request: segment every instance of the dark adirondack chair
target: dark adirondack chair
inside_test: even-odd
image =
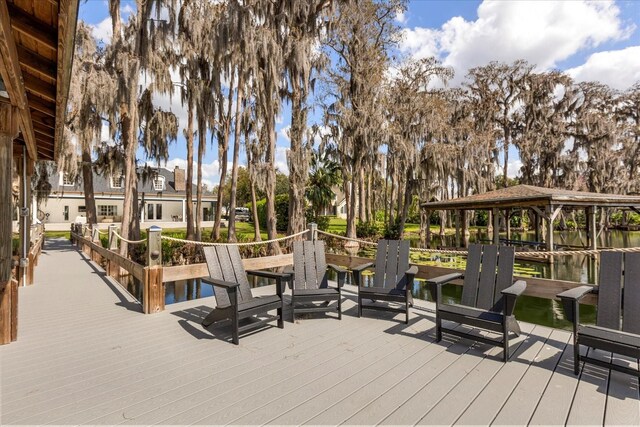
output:
[[[293,243],[293,256],[294,264],[293,277],[291,282],[292,296],[291,308],[293,321],[296,313],[307,313],[337,311],[339,320],[342,316],[341,307],[342,294],[341,289],[344,283],[347,271],[339,266],[326,263],[325,254],[325,245],[323,241],[297,241]],[[337,272],[337,287],[328,286],[328,269],[332,269]],[[330,303],[337,300],[337,304]]]
[[[262,271],[245,271],[242,262],[239,251],[237,246],[214,246],[203,249],[209,271],[210,277],[201,279],[214,285],[217,307],[210,312],[202,322],[203,326],[207,327],[216,322],[224,320],[231,320],[233,343],[239,344],[239,334],[247,330],[256,328],[277,319],[278,328],[283,328],[283,284],[290,279],[290,274]],[[276,279],[276,295],[256,297],[253,296],[247,274]],[[277,316],[268,315],[268,311],[277,310]],[[248,323],[240,326],[240,322],[244,320]]]
[[[361,317],[363,309],[378,310],[405,313],[405,324],[409,323],[409,307],[413,305],[411,290],[414,278],[418,271],[417,266],[409,266],[409,240],[380,240],[378,243],[375,263],[367,263],[352,269],[355,284],[358,288],[358,317]],[[362,275],[363,270],[374,268],[373,286],[365,287]],[[404,308],[397,308],[386,305],[376,305],[364,304],[363,300],[392,302],[404,304]]]
[[[523,293],[527,284],[523,281],[513,282],[515,252],[513,247],[474,244],[469,246],[465,273],[454,273],[436,278],[428,281],[436,304],[436,321],[437,341],[441,341],[443,332],[496,346],[503,347],[503,361],[507,361],[509,357],[509,333],[518,335],[522,332],[513,314],[517,297]],[[464,279],[461,304],[447,304],[442,302],[442,285],[457,279]],[[501,339],[496,339],[473,335],[457,329],[443,328],[442,319],[502,334]]]
[[[583,286],[568,290],[557,295],[562,300],[567,316],[573,323],[574,357],[574,373],[579,374],[580,361],[586,362],[640,377],[640,370],[614,364],[586,356],[581,356],[579,349],[580,344],[593,348],[628,356],[636,359],[640,358],[640,253],[625,253],[606,251],[601,253],[599,287]],[[579,304],[581,299],[589,293],[598,294],[596,325],[584,325],[579,322]]]

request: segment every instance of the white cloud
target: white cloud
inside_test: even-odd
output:
[[[507,176],[510,178],[514,178],[518,176],[523,165],[523,164],[519,159],[517,160],[509,161],[507,165]]]
[[[594,2],[581,0],[568,2],[515,1],[510,2],[484,1],[478,8],[478,20],[467,21],[461,17],[453,17],[438,29],[416,28],[405,31],[405,39],[401,46],[401,50],[417,57],[436,56],[443,60],[444,65],[453,66],[456,72],[455,82],[461,82],[468,69],[475,66],[484,65],[493,60],[509,62],[522,58],[542,69],[549,69],[584,48],[600,46],[604,42],[626,39],[634,31],[634,26],[625,26],[620,17],[620,11],[614,2]]]
[[[91,26],[92,30],[92,35],[98,40],[100,40],[107,44],[111,42],[112,36],[112,21],[109,16],[99,23]]]
[[[571,76],[577,81],[598,81],[616,89],[623,90],[627,89],[637,82],[640,82],[640,46],[632,46],[624,49],[613,51],[605,51],[592,54],[584,64],[566,71]]]
[[[396,14],[395,20],[399,23],[401,24],[405,24],[406,23],[408,19],[405,12],[401,10],[402,11],[398,11]]]
[[[287,155],[288,147],[281,147],[276,147],[275,160],[275,165],[278,170],[283,173],[287,175],[289,173],[287,161]]]

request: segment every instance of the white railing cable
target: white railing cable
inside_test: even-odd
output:
[[[147,242],[147,240],[146,239],[136,240],[129,240],[125,238],[120,235],[115,231],[113,231],[113,235],[120,239],[120,240],[130,244],[139,244]]]

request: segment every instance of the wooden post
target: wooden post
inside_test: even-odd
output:
[[[165,290],[163,280],[162,253],[161,236],[162,228],[155,226],[148,228],[147,247],[147,267],[145,267],[145,271],[143,289],[143,309],[145,314],[157,313],[164,310]]]
[[[511,240],[510,220],[511,216],[511,209],[506,209],[505,214],[505,221],[506,237],[507,241]]]
[[[499,233],[500,229],[499,220],[499,212],[498,208],[494,208],[492,209],[493,229],[493,244],[495,245],[499,245],[500,243],[500,238]]]
[[[431,246],[431,238],[430,221],[431,211],[427,209],[426,214],[427,218],[426,225],[426,248],[430,248]]]
[[[12,331],[17,331],[17,292],[14,292],[15,283],[11,277],[13,265],[12,248],[12,219],[13,207],[12,184],[13,158],[13,141],[18,133],[18,118],[19,114],[17,109],[0,98],[4,102],[0,102],[0,344],[7,344],[11,342],[14,334]]]
[[[309,226],[308,236],[308,240],[313,241],[317,240],[317,224],[315,223],[310,223]]]
[[[117,251],[118,249],[118,244],[116,236],[113,234],[118,232],[117,227],[115,224],[111,224],[108,229],[109,235],[108,233],[109,238],[108,249],[112,251]]]
[[[587,218],[589,230],[589,247],[593,250],[597,250],[597,235],[598,237],[597,228],[596,217],[597,207],[593,206],[586,209],[587,213]]]
[[[456,248],[460,248],[461,239],[460,238],[460,210],[455,210],[455,246]]]

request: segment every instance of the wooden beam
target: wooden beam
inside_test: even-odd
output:
[[[28,73],[24,73],[23,78],[25,89],[33,94],[37,95],[49,101],[56,102],[56,85],[51,84],[39,79],[36,77]]]
[[[55,103],[48,102],[40,98],[33,94],[27,93],[27,98],[29,107],[33,110],[35,110],[52,118],[53,118],[55,122]]]
[[[55,128],[55,118],[54,118],[39,111],[35,110],[31,110],[32,121],[36,126],[36,123],[42,127],[46,128],[51,129],[52,135]]]
[[[36,41],[54,51],[57,49],[57,40],[55,34],[55,29],[48,24],[39,20],[33,16],[27,13],[18,7],[11,3],[7,3],[7,7],[11,17],[11,27],[12,27],[23,35]]]
[[[34,126],[34,132],[36,132],[36,137],[38,134],[44,136],[48,139],[49,139],[50,137],[52,144],[54,140],[53,133],[53,129],[42,124],[38,122],[35,121],[33,122]]]
[[[19,119],[20,127],[26,141],[27,149],[31,158],[37,160],[37,155],[36,146],[29,108],[28,107],[26,94],[22,78],[22,73],[19,62],[15,43],[11,29],[6,0],[0,0],[0,74],[8,93],[11,104],[18,107],[20,115]]]
[[[69,90],[73,58],[74,45],[78,14],[78,0],[59,0],[58,24],[57,65],[57,83],[56,118],[55,141],[61,141],[63,136],[64,126],[66,118],[68,94]],[[60,150],[56,150],[55,155],[56,160]]]
[[[41,73],[55,80],[56,78],[56,63],[22,46],[16,46],[20,64],[32,71]]]

